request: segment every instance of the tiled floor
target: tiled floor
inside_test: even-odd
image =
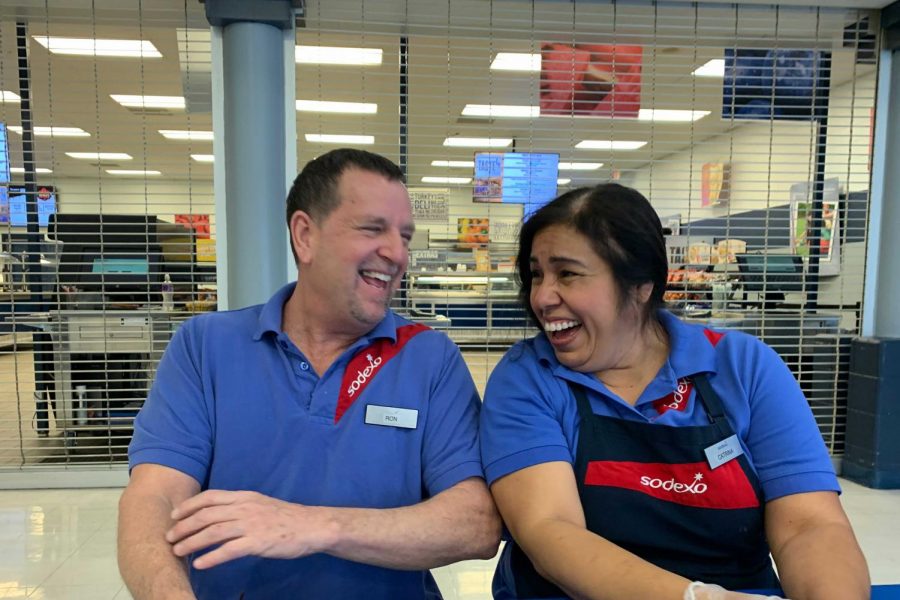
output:
[[[102,600],[130,598],[117,572],[115,552],[115,535],[118,489],[90,490],[0,491],[0,598]],[[868,559],[874,583],[900,583],[900,491],[875,491],[844,481],[843,500]],[[436,570],[435,574],[446,600],[488,599],[495,560],[487,561],[468,561]]]

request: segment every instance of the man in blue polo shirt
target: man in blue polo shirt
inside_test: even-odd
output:
[[[147,402],[137,419],[129,452],[131,478],[120,503],[118,564],[134,598],[440,598],[428,569],[467,558],[489,558],[497,551],[500,523],[482,476],[477,435],[479,397],[457,347],[444,335],[406,320],[387,309],[407,266],[408,243],[415,228],[401,170],[386,158],[363,151],[342,149],[330,152],[309,163],[295,180],[287,201],[287,219],[299,272],[298,281],[279,290],[265,305],[197,317],[185,323],[168,346]]]

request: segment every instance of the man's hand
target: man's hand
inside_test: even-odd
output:
[[[326,509],[284,502],[255,492],[208,490],[184,501],[173,510],[171,516],[176,523],[166,534],[166,540],[173,544],[173,552],[180,557],[217,545],[219,547],[195,559],[192,565],[198,569],[206,569],[245,556],[287,559],[297,558],[322,551],[330,534]]]

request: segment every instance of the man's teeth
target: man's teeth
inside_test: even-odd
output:
[[[566,321],[548,322],[544,324],[544,328],[546,332],[553,332],[560,331],[581,325],[579,321],[569,320],[571,321]]]
[[[391,276],[383,273],[372,271],[362,271],[363,276],[379,280],[385,282],[389,282],[393,279]]]

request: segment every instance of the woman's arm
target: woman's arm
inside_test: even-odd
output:
[[[794,600],[844,600],[867,599],[870,594],[870,582],[866,562],[836,493],[832,492],[811,492],[785,496],[768,502],[765,509],[766,531],[771,551],[775,560],[786,596]]]
[[[690,582],[684,578],[659,568],[587,530],[572,466],[565,462],[548,462],[529,467],[500,478],[490,487],[503,518],[516,541],[529,557],[540,574],[557,585],[573,598],[586,599],[681,600]]]

